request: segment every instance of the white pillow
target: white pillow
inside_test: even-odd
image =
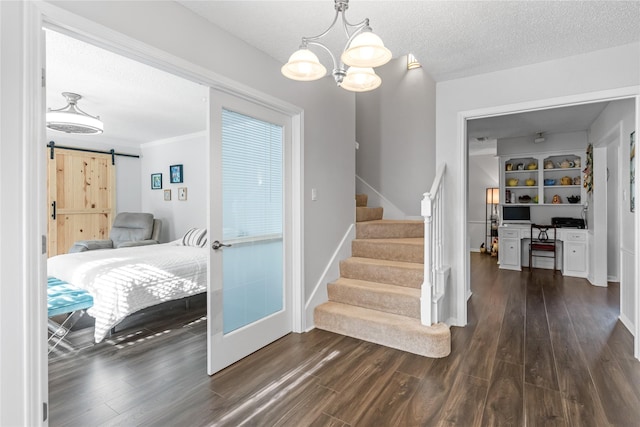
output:
[[[192,228],[187,231],[184,235],[182,239],[182,245],[187,246],[191,246],[200,247],[204,248],[207,244],[207,228]]]

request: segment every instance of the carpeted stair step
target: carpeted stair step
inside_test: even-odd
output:
[[[342,303],[410,317],[420,319],[420,290],[418,289],[360,280],[344,278],[340,278],[328,285],[328,292],[329,300]]]
[[[451,349],[450,330],[446,324],[438,324],[428,327],[421,324],[419,320],[408,317],[329,301],[315,308],[314,314],[315,324],[318,328],[336,333],[345,335],[420,355],[428,357],[439,358],[449,355]]]
[[[401,239],[356,239],[352,241],[352,256],[385,260],[400,261],[416,263],[424,263],[424,238],[403,238]]]
[[[424,237],[424,222],[416,220],[376,220],[356,223],[356,239],[377,239],[400,238],[415,238]]]
[[[346,278],[362,280],[408,287],[418,288],[422,285],[424,265],[417,263],[411,263],[398,261],[380,260],[367,258],[351,257],[340,262],[340,276]]]
[[[383,207],[356,207],[356,222],[370,221],[377,220],[381,220],[383,216]]]
[[[366,207],[368,202],[368,198],[367,194],[357,194],[355,195],[356,203],[356,207]]]

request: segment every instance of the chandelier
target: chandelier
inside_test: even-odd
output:
[[[348,23],[345,13],[348,8],[348,0],[335,0],[335,15],[332,23],[325,31],[316,36],[303,38],[299,49],[290,56],[289,60],[281,69],[282,74],[291,79],[301,81],[311,81],[319,79],[325,76],[327,71],[313,52],[309,50],[309,46],[317,46],[325,50],[333,60],[333,67],[332,74],[338,86],[350,91],[361,92],[373,90],[380,86],[382,80],[372,69],[388,62],[392,56],[391,52],[385,47],[381,39],[371,31],[368,18],[357,24]],[[340,16],[347,38],[347,42],[338,62],[329,48],[320,41],[336,24]]]
[[[69,92],[63,92],[62,94],[67,100],[67,106],[61,109],[55,110],[49,109],[46,115],[46,126],[51,129],[62,132],[76,134],[99,134],[103,132],[103,123],[98,116],[94,117],[81,110],[76,104],[82,97],[81,95]]]

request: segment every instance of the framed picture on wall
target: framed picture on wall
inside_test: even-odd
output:
[[[164,190],[164,200],[167,201],[171,201],[171,189],[168,189]]]
[[[182,183],[183,181],[183,165],[181,164],[179,165],[171,165],[170,168],[170,183]]]
[[[154,173],[152,174],[151,175],[151,189],[162,189],[162,173]]]
[[[179,188],[178,189],[178,200],[184,201],[187,200],[187,188],[185,187],[181,187]]]

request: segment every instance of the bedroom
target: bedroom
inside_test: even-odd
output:
[[[104,124],[104,132],[97,134],[69,133],[47,129],[48,144],[57,148],[47,150],[50,186],[49,201],[49,257],[69,253],[73,242],[89,239],[108,239],[111,225],[119,212],[150,212],[154,218],[155,238],[162,244],[182,237],[192,227],[206,228],[208,175],[206,171],[207,135],[207,90],[202,86],[50,29],[45,29],[47,56],[47,106],[49,110],[60,110],[67,102],[62,93],[71,92],[82,96],[77,102],[77,108],[101,119]],[[127,316],[111,314],[109,321],[106,313],[116,309],[95,304],[93,317],[85,316],[83,320],[67,338],[72,342],[90,344],[82,335],[89,335],[96,317],[102,326],[95,328],[95,342],[102,342],[105,332]],[[149,308],[129,317],[120,329],[137,321],[143,329],[146,312],[160,313],[163,307],[171,316],[170,303],[155,307],[155,302],[139,300],[133,307],[120,306],[124,313],[137,312],[136,308]],[[186,286],[191,290],[170,294],[170,284],[156,285],[163,301],[170,298],[201,293],[206,287],[206,254],[202,253],[203,269],[197,287]],[[52,257],[48,274],[73,282],[69,265],[56,269],[56,262],[64,262],[64,257]],[[182,177],[174,184],[169,176],[169,167],[176,164],[182,165]],[[50,357],[74,350],[63,340]],[[153,173],[160,177],[159,185],[151,186],[150,179]],[[96,154],[90,150],[117,153],[111,160],[109,154]],[[205,304],[204,295],[195,298],[201,307]],[[124,264],[113,269],[119,272],[128,267]],[[115,174],[114,179],[103,181],[102,177]],[[76,166],[84,162],[90,168]],[[179,197],[178,191],[186,193],[184,197]],[[136,271],[145,271],[141,264]]]

